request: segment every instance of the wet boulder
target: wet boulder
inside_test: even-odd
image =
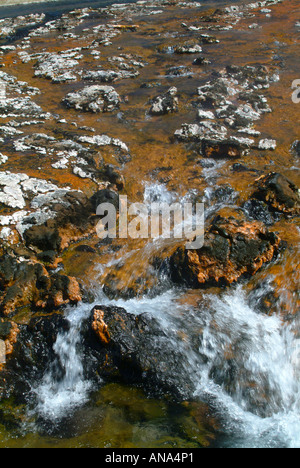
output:
[[[5,348],[4,347],[2,351],[3,351],[3,355],[2,357],[4,362],[2,363],[5,363],[8,356],[11,355],[14,349],[15,343],[17,342],[19,333],[20,331],[18,326],[15,322],[1,319],[0,324],[0,341],[4,342]],[[1,369],[1,364],[0,367]]]
[[[35,249],[38,253],[45,251],[52,251],[61,252],[73,239],[76,240],[85,234],[85,232],[91,229],[91,224],[90,216],[94,214],[93,206],[88,197],[81,192],[66,190],[58,190],[53,192],[44,194],[37,195],[31,202],[31,206],[38,211],[29,215],[22,220],[22,224],[18,226],[24,238],[26,246]]]
[[[142,384],[153,393],[170,393],[176,397],[182,398],[192,394],[195,384],[186,361],[186,357],[174,349],[172,341],[165,330],[161,327],[156,319],[148,314],[134,315],[121,308],[102,306],[95,306],[84,325],[83,332],[86,363],[84,367],[93,374],[97,373],[107,379],[118,380],[128,383],[135,383]]]
[[[255,220],[260,221],[267,225],[267,226],[271,226],[278,218],[275,213],[270,213],[268,206],[265,202],[252,198],[243,204],[243,208],[248,217]]]
[[[57,309],[68,304],[75,304],[82,300],[82,293],[80,285],[75,278],[60,274],[52,274],[48,272],[44,265],[33,260],[29,261],[16,259],[11,255],[7,255],[0,261],[0,315],[5,317],[14,315],[18,309],[29,306],[31,307],[49,311]]]
[[[292,182],[284,176],[278,173],[268,173],[270,174],[260,177],[256,182],[256,189],[252,194],[251,198],[258,200],[266,204],[270,212],[278,212],[287,215],[299,215],[300,211],[300,195],[299,188]]]
[[[205,242],[203,247],[197,250],[188,250],[183,246],[177,249],[170,259],[170,265],[171,277],[174,282],[197,288],[213,285],[228,285],[239,280],[245,275],[254,275],[266,263],[272,260],[280,247],[281,241],[276,234],[268,231],[264,224],[257,221],[250,222],[233,217],[227,219],[217,216],[211,223],[205,233]]]
[[[49,367],[49,363],[53,362],[55,358],[55,352],[53,348],[59,333],[68,331],[70,326],[68,321],[62,314],[56,313],[49,315],[32,317],[27,324],[23,324],[19,326],[17,339],[15,341],[12,352],[6,357],[6,363],[3,367],[0,374],[0,395],[8,398],[12,396],[22,403],[26,402],[27,397],[32,398],[32,382],[37,382],[42,378],[45,372]]]
[[[166,70],[166,75],[170,77],[174,77],[185,76],[192,77],[193,74],[190,68],[185,66],[175,66],[171,67],[168,67],[167,72]]]
[[[44,225],[38,226],[33,226],[28,229],[24,234],[24,239],[27,246],[33,246],[37,247],[40,251],[59,251],[60,249],[61,239],[59,235],[58,228],[54,220],[48,220]]]
[[[208,140],[204,139],[201,144],[200,151],[203,156],[209,158],[223,159],[226,158],[239,158],[243,156],[248,153],[249,149],[249,145],[243,141],[236,139],[230,138],[228,139],[224,139]]]
[[[206,57],[200,56],[195,59],[194,58],[193,65],[197,66],[206,65],[207,65],[211,63]]]
[[[103,189],[97,192],[92,196],[91,201],[92,204],[94,208],[95,214],[99,205],[104,204],[109,204],[113,205],[118,211],[120,202],[118,193],[114,190],[107,188],[108,189]]]
[[[88,86],[77,92],[73,92],[68,94],[62,101],[65,106],[70,108],[74,108],[81,111],[97,113],[104,112],[110,112],[115,110],[119,108],[120,102],[120,97],[112,86],[105,86],[95,85],[93,86]]]

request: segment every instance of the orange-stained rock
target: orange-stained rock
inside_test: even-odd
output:
[[[81,289],[79,284],[75,277],[69,277],[68,295],[71,302],[80,302],[82,299]]]
[[[80,286],[76,278],[57,273],[49,274],[44,265],[36,261],[18,261],[12,256],[6,255],[6,258],[0,260],[0,284],[1,288],[0,295],[0,313],[3,316],[13,315],[17,309],[27,306],[31,306],[44,309],[50,309],[57,308],[70,303],[77,303],[82,300],[82,296]]]
[[[14,344],[17,342],[18,336],[18,335],[20,332],[19,328],[17,324],[13,322],[11,322],[11,330],[9,335],[5,341],[6,347],[6,355],[8,355],[12,354],[14,348]]]
[[[100,340],[102,344],[107,345],[110,341],[110,336],[107,325],[104,321],[104,312],[100,309],[95,308],[94,311],[92,319],[92,328],[95,333]]]
[[[264,202],[268,205],[269,209],[290,215],[300,215],[300,193],[298,187],[288,179],[279,173],[272,172],[263,176],[256,180],[256,189],[252,196],[252,197]]]
[[[201,249],[195,250],[186,250],[184,246],[180,247],[170,259],[171,271],[172,277],[174,281],[194,287],[217,284],[230,284],[237,281],[245,274],[253,275],[266,263],[271,261],[279,249],[281,242],[280,238],[275,234],[269,231],[262,223],[255,221],[251,222],[243,221],[233,218],[225,219],[217,216],[205,233],[205,244]]]

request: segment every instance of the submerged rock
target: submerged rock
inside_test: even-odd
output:
[[[193,65],[197,66],[208,65],[211,63],[206,57],[200,56],[195,59],[194,58]]]
[[[120,102],[120,97],[113,87],[109,86],[100,86],[96,85],[83,88],[81,91],[70,93],[63,99],[63,103],[68,107],[74,108],[78,110],[97,113],[98,112],[110,112],[115,110],[119,108]]]

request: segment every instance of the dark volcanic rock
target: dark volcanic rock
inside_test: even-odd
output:
[[[244,155],[248,148],[237,142],[234,142],[230,140],[203,140],[201,147],[201,152],[203,156],[210,158],[239,158]]]
[[[42,224],[37,224],[34,217],[26,219],[26,230],[23,235],[27,247],[34,247],[41,251],[53,251],[60,252],[66,246],[61,231],[66,229],[70,225],[70,232],[67,241],[71,241],[75,231],[77,236],[91,228],[90,221],[90,216],[94,214],[92,202],[83,193],[74,191],[67,191],[63,193],[55,193],[44,196],[36,197],[35,201],[39,208],[46,206],[53,214],[52,219],[49,219]]]
[[[0,382],[0,394],[7,398],[11,396],[15,397],[21,403],[26,402],[27,396],[31,394],[32,399],[32,383],[41,379],[55,357],[55,352],[53,348],[59,332],[69,330],[69,322],[60,314],[54,313],[54,314],[42,317],[33,317],[27,325],[21,325],[18,337],[12,352],[8,358],[4,369],[1,373]]]
[[[298,187],[284,176],[278,173],[269,173],[269,174],[260,178],[256,181],[256,189],[252,196],[252,198],[259,200],[267,204],[270,211],[283,213],[287,215],[298,215],[300,212],[300,196]]]
[[[212,222],[205,235],[205,244],[201,249],[195,250],[186,250],[185,246],[181,247],[175,252],[170,259],[171,276],[173,281],[193,287],[203,287],[206,285],[215,285],[230,284],[237,281],[245,274],[253,275],[267,262],[271,261],[278,250],[280,246],[280,239],[273,233],[269,232],[263,224],[256,221],[249,222],[240,220],[233,218],[225,219],[217,216]]]
[[[86,363],[85,368],[89,368],[93,373],[98,372],[100,376],[129,383],[142,383],[153,393],[167,392],[179,398],[186,397],[192,394],[195,384],[193,377],[188,371],[189,367],[184,356],[175,350],[171,339],[154,318],[147,314],[135,315],[127,313],[123,308],[98,306],[92,310],[91,315],[84,327],[84,344],[86,352]]]
[[[14,314],[18,308],[27,306],[36,307],[40,309],[53,310],[70,303],[78,303],[82,298],[81,289],[75,278],[57,274],[50,275],[41,263],[29,261],[18,261],[10,255],[7,255],[0,260],[0,315],[7,316]]]
[[[267,204],[262,201],[255,199],[250,199],[245,203],[243,207],[250,219],[252,219],[263,222],[268,226],[274,224],[275,220],[276,220],[274,214],[270,213]]]
[[[53,250],[58,251],[60,248],[61,238],[60,238],[56,222],[53,220],[48,220],[44,225],[38,226],[34,226],[28,229],[24,234],[24,239],[27,246],[35,246],[42,251],[46,251]]]
[[[98,206],[102,204],[108,203],[113,205],[116,209],[119,209],[119,197],[118,193],[113,190],[109,189],[102,189],[94,194],[91,199],[91,202],[94,208],[95,212],[96,212]]]

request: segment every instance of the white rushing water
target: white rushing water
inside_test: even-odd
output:
[[[85,403],[92,388],[92,383],[84,379],[84,371],[79,347],[81,338],[80,329],[82,322],[91,310],[91,306],[87,304],[82,304],[66,313],[66,317],[70,323],[70,327],[69,331],[63,331],[58,334],[54,349],[57,357],[54,362],[50,364],[49,368],[42,381],[37,387],[33,388],[33,393],[36,394],[38,402],[36,410],[39,415],[52,421],[59,420],[77,407]]]
[[[223,422],[230,446],[247,447],[274,447],[279,446],[300,447],[300,340],[296,337],[292,325],[283,325],[279,317],[265,315],[254,310],[249,306],[246,295],[240,286],[232,292],[226,294],[222,297],[210,296],[209,303],[198,309],[193,309],[178,302],[179,292],[169,291],[153,299],[148,298],[115,301],[114,304],[125,308],[129,312],[138,314],[144,312],[150,313],[160,320],[162,328],[166,329],[177,350],[181,349],[188,356],[191,369],[197,380],[198,386],[195,396],[210,403]],[[228,369],[228,361],[223,354],[233,351],[232,363],[233,370]],[[216,381],[213,369],[218,368],[224,384]],[[179,341],[179,332],[184,332],[185,336],[189,336],[189,340]],[[229,377],[229,386],[225,383]],[[202,335],[197,331],[202,329]]]
[[[70,323],[70,331],[59,333],[54,349],[58,356],[35,391],[38,398],[37,414],[55,421],[67,415],[69,411],[88,401],[92,383],[85,380],[80,349],[80,326],[95,304],[124,307],[130,314],[148,313],[155,317],[166,332],[170,342],[188,361],[189,371],[194,377],[196,385],[195,398],[208,402],[222,423],[224,434],[223,446],[238,447],[300,447],[300,340],[297,333],[299,325],[296,317],[291,323],[284,322],[277,314],[270,316],[255,309],[257,300],[250,299],[241,285],[221,295],[204,295],[197,306],[190,306],[184,291],[170,288],[158,296],[110,301],[100,289],[94,305],[82,304],[68,311],[67,316]],[[146,186],[145,200],[151,202],[155,199],[173,201],[173,195],[166,193],[163,187]],[[270,282],[266,282],[259,293],[270,292]],[[63,373],[57,373],[57,368],[64,369]]]
[[[211,296],[208,304],[198,309],[192,309],[179,302],[182,292],[170,290],[155,298],[149,298],[109,301],[101,292],[98,298],[98,303],[123,307],[131,314],[150,313],[158,319],[176,348],[189,358],[190,369],[198,383],[195,397],[208,402],[222,421],[225,434],[225,444],[238,447],[300,447],[300,385],[299,381],[300,369],[300,343],[290,326],[284,326],[277,316],[268,316],[255,311],[248,304],[244,291],[240,287],[222,297]],[[60,363],[66,371],[63,379],[57,380],[52,366],[36,391],[39,400],[38,413],[54,421],[67,415],[69,411],[86,402],[92,387],[91,383],[84,380],[80,353],[77,346],[80,340],[79,324],[91,308],[81,305],[68,315],[71,325],[70,331],[59,335],[54,349],[59,355]],[[179,330],[190,338],[183,341],[179,339]],[[230,361],[223,355],[231,350],[234,355]],[[214,369],[218,370],[224,382],[219,382]],[[233,365],[233,370],[228,367],[228,361]]]

